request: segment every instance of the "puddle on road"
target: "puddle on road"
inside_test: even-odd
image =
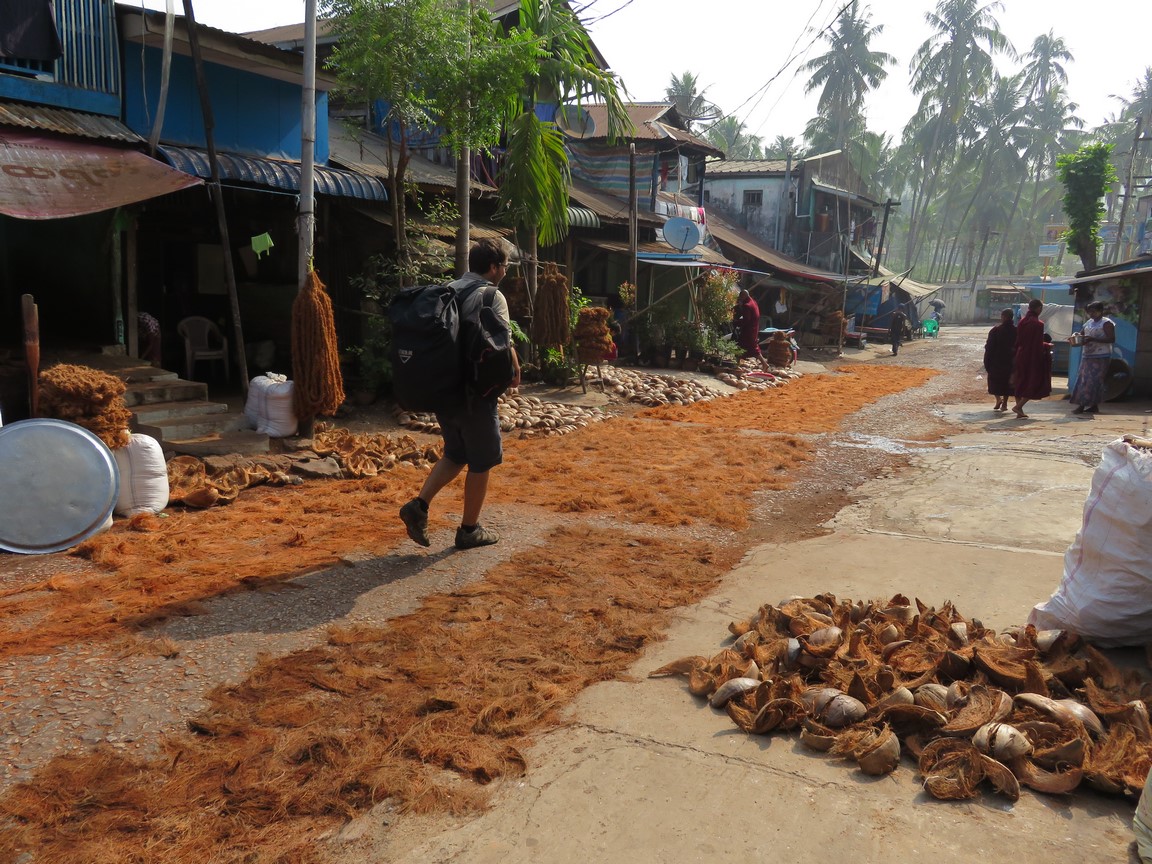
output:
[[[834,446],[863,449],[875,450],[894,455],[903,455],[930,449],[939,449],[935,447],[926,447],[923,442],[905,441],[855,432],[851,432],[848,437],[852,440],[836,440],[832,442]]]

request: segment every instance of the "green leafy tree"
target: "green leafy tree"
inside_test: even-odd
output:
[[[407,225],[407,170],[411,156],[409,144],[413,131],[440,131],[446,144],[459,152],[462,147],[492,146],[498,141],[502,112],[509,93],[514,92],[536,60],[532,43],[499,33],[485,9],[457,0],[323,0],[323,13],[332,19],[341,39],[329,62],[341,79],[343,89],[350,98],[372,102],[381,99],[386,106],[384,116],[376,118],[386,129],[390,164],[389,187],[399,274],[411,270]]]
[[[1118,178],[1110,159],[1113,148],[1110,144],[1089,144],[1081,147],[1074,153],[1057,157],[1057,171],[1065,189],[1063,200],[1064,211],[1068,219],[1069,228],[1065,236],[1069,250],[1079,256],[1086,270],[1093,270],[1097,265],[1097,252],[1100,239],[1099,224],[1105,212],[1102,200],[1109,187]]]

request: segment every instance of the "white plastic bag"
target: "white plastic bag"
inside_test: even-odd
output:
[[[298,428],[298,421],[293,410],[293,383],[281,374],[269,372],[265,375],[256,377],[251,380],[245,407],[245,415],[256,431],[277,438],[294,435]]]
[[[143,434],[133,433],[127,446],[112,451],[120,476],[119,493],[114,513],[121,516],[130,516],[141,512],[158,513],[167,506],[170,492],[165,460],[161,446],[154,438]]]
[[[1152,771],[1150,771],[1147,778],[1134,815],[1132,826],[1135,834],[1138,854],[1141,862],[1152,862],[1152,790]]]
[[[1144,644],[1152,639],[1152,453],[1119,440],[1107,445],[1092,479],[1091,489],[1084,506],[1082,527],[1065,554],[1063,579],[1049,600],[1035,606],[1028,621],[1039,629],[1068,629],[1102,647]]]

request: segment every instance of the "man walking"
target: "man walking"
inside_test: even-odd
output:
[[[899,349],[904,337],[904,330],[907,319],[906,314],[897,306],[891,314],[890,320],[889,335],[893,356],[898,355]]]
[[[427,532],[429,507],[435,496],[467,467],[464,485],[464,501],[461,525],[456,532],[454,545],[459,550],[495,544],[500,538],[497,532],[481,525],[479,520],[486,495],[490,470],[502,462],[502,442],[497,408],[498,392],[487,397],[469,400],[462,391],[458,405],[436,413],[444,444],[443,458],[436,462],[417,496],[404,505],[399,513],[410,539],[422,546],[431,546]],[[490,240],[480,240],[469,251],[469,273],[452,284],[463,298],[489,284],[498,284],[507,271],[507,255],[498,244]],[[495,291],[491,308],[506,325],[510,320],[507,301],[501,292]],[[509,386],[515,388],[520,384],[520,368],[515,348],[511,347],[514,376]]]

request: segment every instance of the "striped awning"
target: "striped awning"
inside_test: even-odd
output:
[[[567,209],[570,228],[580,228],[599,229],[601,225],[598,215],[593,211],[587,208],[570,206]]]
[[[301,167],[300,163],[250,157],[227,153],[217,153],[220,180],[245,183],[293,192],[300,192]],[[314,170],[314,186],[317,193],[337,197],[344,197],[370,201],[388,201],[387,189],[380,179],[350,171],[317,165]],[[157,152],[173,167],[187,174],[206,179],[211,178],[211,169],[207,151],[197,149],[161,145]]]

